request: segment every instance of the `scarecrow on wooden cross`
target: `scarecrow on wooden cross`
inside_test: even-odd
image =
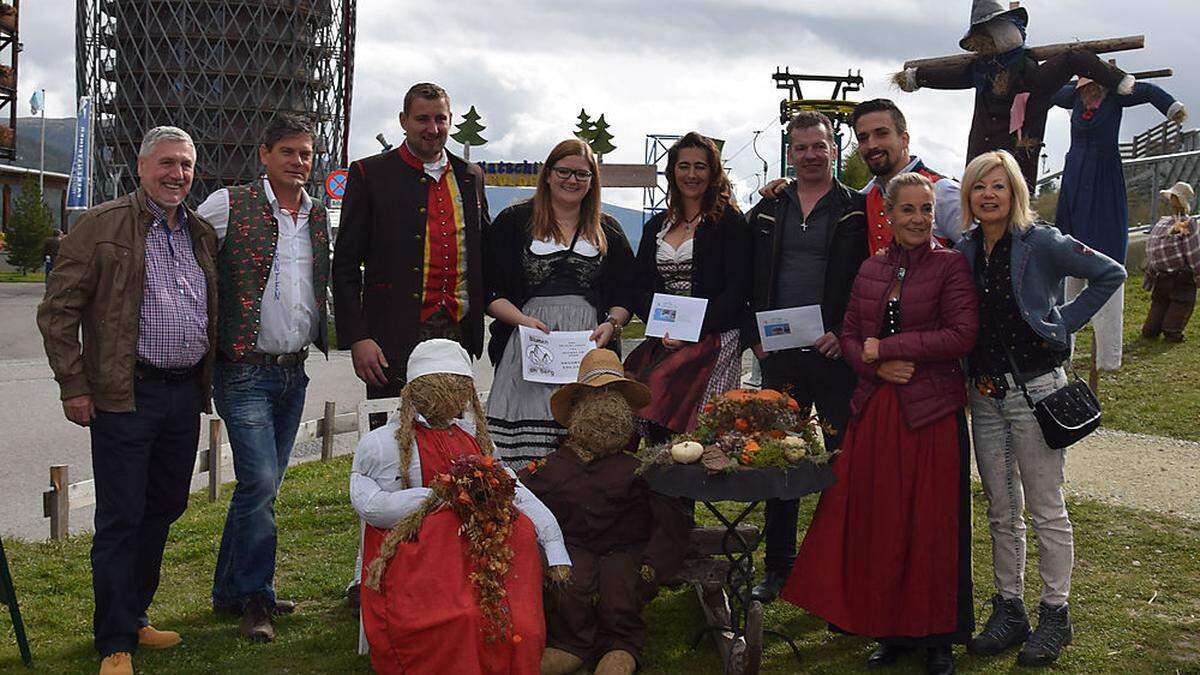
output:
[[[1141,46],[1136,39],[1113,46],[1100,43],[1080,43],[1027,48],[1025,43],[1028,15],[1026,10],[998,0],[974,0],[970,27],[959,46],[972,53],[966,55],[909,61],[893,80],[902,90],[910,92],[922,87],[938,89],[976,89],[974,116],[968,142],[967,162],[987,151],[1002,149],[1014,154],[1031,189],[1035,184],[1048,111],[1054,95],[1074,76],[1086,77],[1123,95],[1132,93],[1134,78],[1098,57],[1094,50],[1110,51]]]

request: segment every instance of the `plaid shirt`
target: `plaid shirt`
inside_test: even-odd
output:
[[[1200,285],[1200,218],[1188,217],[1189,235],[1171,234],[1170,230],[1175,222],[1175,216],[1166,216],[1153,226],[1146,244],[1146,265],[1147,275],[1192,270],[1198,285]]]
[[[195,257],[189,232],[186,209],[177,208],[179,229],[172,231],[168,228],[166,211],[147,197],[146,204],[155,218],[145,236],[145,273],[137,349],[138,360],[161,369],[183,369],[193,367],[203,359],[208,350],[207,326],[208,322],[206,278]]]

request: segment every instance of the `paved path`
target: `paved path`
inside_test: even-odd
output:
[[[46,362],[34,314],[43,292],[40,284],[0,284],[0,468],[0,535],[30,538],[48,537],[49,523],[42,515],[42,493],[48,486],[50,464],[69,464],[71,482],[92,478],[88,431],[64,419],[55,382]],[[328,362],[318,354],[305,365],[311,380],[303,420],[322,417],[326,400],[335,401],[340,412],[354,411],[365,391],[353,371],[348,352],[331,352]],[[71,511],[71,532],[92,528],[91,508]],[[476,379],[483,388],[490,386],[491,366],[481,361],[476,368]],[[339,450],[352,450],[352,436],[343,435],[338,441]],[[319,450],[317,446],[297,448],[298,455]],[[206,444],[207,421],[201,423],[202,447]]]

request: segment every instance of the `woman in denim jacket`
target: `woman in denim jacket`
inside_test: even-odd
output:
[[[987,497],[996,593],[992,599],[993,611],[983,631],[968,646],[972,653],[989,656],[1023,643],[1018,661],[1022,665],[1049,665],[1073,637],[1067,607],[1073,561],[1072,529],[1061,488],[1066,451],[1049,448],[1019,385],[1023,381],[1036,402],[1067,383],[1061,363],[1069,356],[1070,336],[1084,326],[1126,279],[1121,264],[1049,226],[1034,223],[1028,190],[1015,160],[1005,150],[981,154],[966,167],[962,183],[964,227],[980,225],[957,244],[972,268],[980,303],[980,329],[977,345],[968,357],[973,437],[978,468]],[[1039,543],[1039,570],[1043,585],[1037,630],[1032,632],[1022,599],[1026,549],[1023,511],[1027,506]],[[1066,277],[1087,279],[1087,288],[1071,302],[1061,305]]]

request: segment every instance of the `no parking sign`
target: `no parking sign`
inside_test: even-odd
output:
[[[325,189],[330,198],[341,200],[344,196],[348,179],[348,171],[345,169],[337,169],[330,172],[327,177],[325,183]]]

